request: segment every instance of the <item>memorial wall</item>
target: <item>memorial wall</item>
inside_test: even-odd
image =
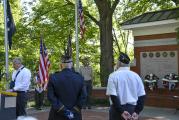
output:
[[[163,87],[161,79],[166,75],[172,73],[178,74],[178,52],[176,51],[156,51],[152,52],[141,52],[140,55],[141,77],[144,79],[146,75],[151,74],[151,73],[154,74],[159,77],[158,86],[160,88],[162,88]]]

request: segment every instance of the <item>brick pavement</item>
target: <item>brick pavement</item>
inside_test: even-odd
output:
[[[108,114],[107,114],[103,112],[88,111],[83,111],[82,116],[83,114],[83,120],[108,120]],[[48,120],[48,112],[39,112],[41,113],[36,113],[31,116],[33,116],[37,118],[39,119],[37,120]]]
[[[84,110],[82,111],[83,119],[84,120],[108,120],[108,112],[103,110]],[[35,117],[39,120],[48,120],[48,115],[49,111],[43,111],[39,112],[35,112],[31,114],[28,115]],[[163,119],[158,119],[154,118],[156,119],[152,118],[143,117],[139,119],[142,120],[161,120]]]

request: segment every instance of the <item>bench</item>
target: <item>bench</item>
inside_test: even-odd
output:
[[[92,98],[101,99],[108,99],[108,96],[106,96],[106,87],[100,87],[98,88],[93,88],[92,93]]]

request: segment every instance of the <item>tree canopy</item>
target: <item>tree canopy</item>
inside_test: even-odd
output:
[[[84,12],[86,30],[84,39],[80,39],[79,35],[79,46],[80,58],[85,56],[89,56],[91,60],[91,63],[94,69],[94,73],[96,78],[94,84],[98,86],[99,85],[105,86],[107,81],[108,76],[113,70],[114,63],[114,59],[118,56],[119,51],[127,52],[132,55],[133,50],[128,47],[129,43],[130,31],[125,31],[121,30],[121,23],[134,17],[146,12],[165,9],[177,7],[178,3],[173,0],[119,0],[82,0]],[[17,32],[13,37],[13,41],[12,50],[9,51],[9,60],[13,59],[15,56],[19,56],[23,57],[24,63],[31,71],[35,71],[38,65],[39,60],[39,56],[40,36],[42,35],[48,50],[51,63],[51,73],[58,70],[59,57],[64,53],[64,49],[67,43],[68,35],[71,34],[72,36],[72,40],[73,58],[75,62],[76,49],[75,46],[75,0],[40,0],[38,1],[34,0],[20,4],[20,0],[10,0],[13,16],[15,20]],[[4,53],[4,19],[1,17],[0,20],[0,55],[1,60],[0,62],[0,66],[4,66],[5,62]],[[1,4],[0,9],[0,17],[3,16],[3,8]],[[32,7],[32,10],[28,11],[29,7]],[[12,71],[12,67],[10,67],[10,71]]]

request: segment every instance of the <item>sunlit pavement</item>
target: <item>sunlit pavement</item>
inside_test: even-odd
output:
[[[158,120],[179,120],[179,110],[176,111],[176,109],[160,108],[152,107],[145,107],[142,113],[141,112],[141,116],[150,117],[156,118]]]
[[[175,109],[158,108],[150,107],[145,107],[142,113],[141,112],[141,116],[140,120],[179,120],[179,111],[176,112]],[[108,114],[108,107],[93,107],[92,109],[88,110],[82,110],[83,120],[107,120],[109,119]],[[37,120],[48,120],[48,118],[49,108],[44,108],[43,110],[37,111],[39,110],[29,109],[28,112],[29,116],[33,116],[37,118],[39,119]]]

